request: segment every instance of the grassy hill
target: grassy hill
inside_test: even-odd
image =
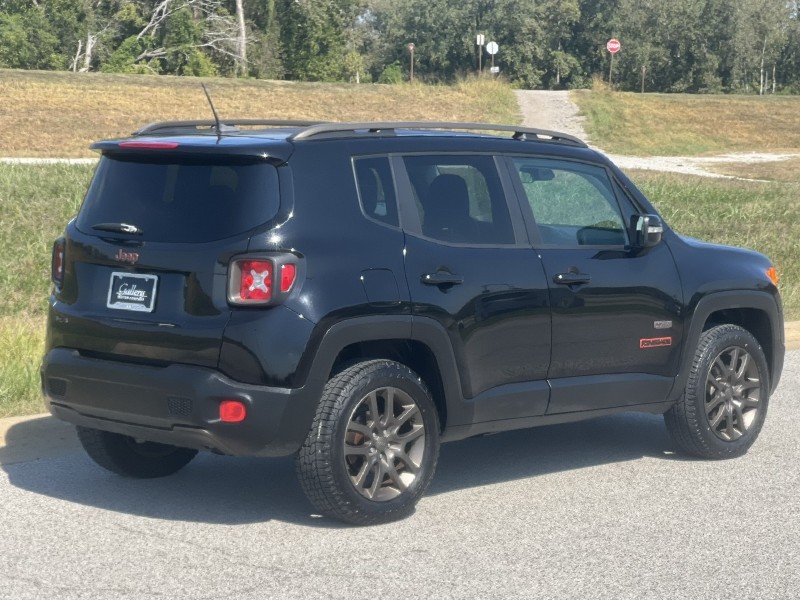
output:
[[[591,142],[607,151],[619,154],[644,156],[663,155],[692,155],[712,153],[783,151],[787,150],[800,152],[800,96],[753,96],[621,93],[600,89],[573,92],[572,97],[586,117],[585,127]]]
[[[506,85],[494,79],[471,79],[453,86],[327,84],[136,75],[0,70],[0,138],[0,155],[14,157],[90,157],[94,154],[86,148],[94,140],[126,135],[151,121],[181,119],[211,119],[212,115],[200,85],[201,80],[206,83],[219,114],[224,117],[300,119],[340,121],[353,120],[438,120],[519,123],[520,117],[513,91]]]

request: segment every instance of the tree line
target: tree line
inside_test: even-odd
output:
[[[0,0],[0,67],[7,68],[289,79],[307,81],[398,82],[409,78],[411,56],[408,45],[414,43],[415,77],[430,82],[448,82],[474,72],[490,58],[476,42],[477,33],[500,45],[494,61],[503,77],[520,87],[562,89],[587,87],[595,77],[610,78],[618,89],[666,92],[800,93],[800,0],[120,0]],[[612,65],[604,44],[614,36],[623,46]]]

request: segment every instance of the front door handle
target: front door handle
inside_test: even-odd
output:
[[[444,271],[438,271],[436,272],[423,274],[420,279],[421,283],[428,285],[434,285],[438,286],[443,285],[458,285],[464,282],[464,277]]]
[[[571,285],[586,284],[590,283],[591,279],[591,276],[587,274],[569,272],[563,273],[556,274],[553,278],[554,283],[571,286]]]

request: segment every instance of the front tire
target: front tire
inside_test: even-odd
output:
[[[427,388],[421,378],[404,365],[389,360],[374,360],[356,364],[333,377],[326,385],[312,426],[297,456],[296,467],[300,484],[311,503],[320,513],[351,524],[370,525],[401,519],[412,513],[416,504],[433,477],[439,450],[439,425],[437,412]]]
[[[702,333],[695,355],[684,395],[664,416],[667,429],[677,449],[687,455],[709,459],[722,459],[738,457],[746,453],[758,436],[766,416],[770,389],[767,363],[762,348],[754,336],[739,326],[727,324],[714,327]]]
[[[119,475],[135,478],[156,478],[171,475],[186,466],[197,454],[196,450],[158,443],[137,440],[131,437],[115,433],[77,426],[78,437],[85,451],[100,466]]]

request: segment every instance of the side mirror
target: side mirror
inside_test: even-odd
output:
[[[658,215],[634,215],[631,219],[631,238],[633,246],[640,248],[650,248],[659,244],[662,238],[663,230],[663,223]]]

